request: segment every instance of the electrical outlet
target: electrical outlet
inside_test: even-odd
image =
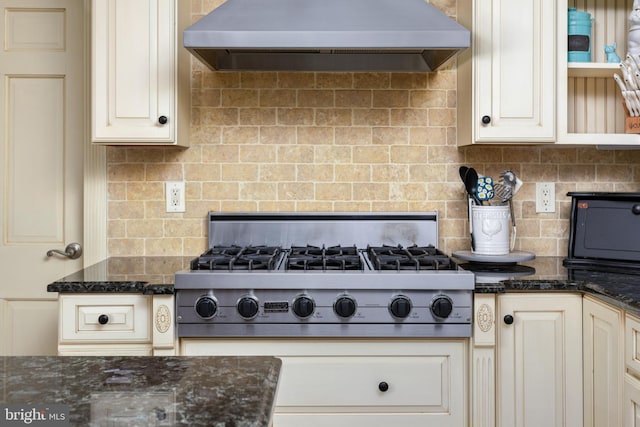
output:
[[[555,212],[555,183],[536,183],[536,213],[551,213]]]
[[[185,203],[185,182],[166,182],[165,190],[166,204],[166,212],[185,212],[186,208]]]

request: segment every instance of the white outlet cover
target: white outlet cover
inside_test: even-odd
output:
[[[165,187],[166,212],[186,212],[185,191],[185,182],[166,182]]]
[[[551,213],[555,212],[555,183],[536,183],[536,213]]]

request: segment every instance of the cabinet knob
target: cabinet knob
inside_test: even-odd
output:
[[[486,115],[482,117],[482,120],[481,118],[483,124],[485,124],[485,125],[490,123],[491,121],[491,117],[487,115]]]
[[[505,315],[503,319],[505,324],[510,325],[514,322],[514,319],[512,315]]]
[[[166,124],[168,122],[168,118],[165,116],[163,115],[158,118],[158,122],[162,125]]]
[[[640,215],[640,204],[634,204],[631,210],[634,215]]]
[[[98,323],[102,325],[104,325],[108,323],[109,319],[108,315],[102,314],[103,315],[99,315],[98,319]]]
[[[382,382],[379,383],[378,387],[381,392],[386,392],[389,388],[389,386],[387,382],[382,381]]]

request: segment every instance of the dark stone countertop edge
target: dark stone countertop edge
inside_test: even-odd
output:
[[[47,292],[67,293],[125,293],[149,295],[167,295],[174,294],[174,288],[172,284],[153,284],[135,281],[130,282],[110,281],[103,281],[88,282],[80,281],[78,282],[53,282],[47,286]]]
[[[640,317],[640,300],[637,295],[632,295],[633,291],[629,292],[620,292],[612,287],[601,285],[587,281],[561,280],[552,279],[554,280],[505,280],[499,283],[485,284],[477,284],[474,292],[477,294],[499,294],[521,292],[574,292],[594,296],[609,304],[621,309],[630,314]],[[640,293],[640,288],[634,292]]]

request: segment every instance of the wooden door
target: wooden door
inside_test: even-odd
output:
[[[499,315],[497,367],[497,425],[503,427],[582,427],[582,320],[580,295],[569,295],[524,293],[503,295],[498,298],[498,311]],[[512,316],[505,322],[504,316]]]
[[[46,284],[82,268],[82,257],[75,260],[46,254],[49,249],[63,250],[71,242],[83,243],[83,172],[85,133],[85,102],[84,49],[85,37],[84,0],[0,0],[0,80],[0,125],[1,133],[0,176],[3,192],[0,202],[0,221],[3,225],[0,252],[3,274],[0,290],[0,354],[55,354],[57,339],[57,295],[46,292]]]

